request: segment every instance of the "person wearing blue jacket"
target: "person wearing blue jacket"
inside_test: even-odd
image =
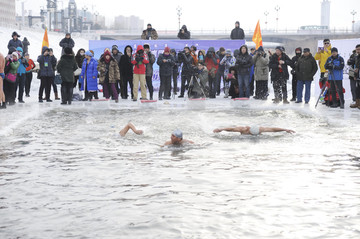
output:
[[[91,102],[93,96],[95,96],[98,89],[97,82],[98,73],[97,69],[98,61],[93,58],[93,56],[92,52],[88,51],[85,54],[85,59],[82,66],[82,71],[79,78],[79,82],[81,83],[81,91],[85,91],[85,98],[82,100],[85,101],[90,100]]]
[[[330,90],[332,98],[332,103],[331,108],[335,108],[339,107],[339,103],[337,101],[336,93],[338,93],[340,102],[340,108],[344,110],[344,105],[343,84],[342,85],[343,76],[344,60],[338,53],[338,49],[334,47],[331,50],[331,55],[327,60],[325,64],[325,70],[326,68],[329,72],[328,80],[330,81]]]
[[[18,97],[18,102],[21,103],[26,103],[23,101],[24,89],[25,91],[26,73],[26,69],[28,66],[28,62],[26,58],[24,56],[23,50],[21,47],[17,47],[16,49],[19,55],[19,59],[18,60],[20,64],[18,69],[17,72],[17,76],[15,90],[15,96],[18,88],[19,88]]]
[[[54,55],[50,54],[50,51],[48,47],[44,46],[42,49],[42,55],[38,56],[37,62],[39,63],[40,70],[39,73],[38,72],[41,82],[39,90],[39,101],[41,104],[44,100],[42,98],[43,94],[45,88],[46,101],[49,102],[53,102],[50,98],[52,79],[54,75],[54,69],[57,63],[57,60]]]

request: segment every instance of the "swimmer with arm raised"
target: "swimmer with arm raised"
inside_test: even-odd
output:
[[[270,127],[246,126],[238,126],[238,127],[218,128],[213,130],[214,133],[219,133],[223,131],[232,132],[239,132],[240,134],[247,135],[260,135],[261,133],[274,132],[282,132],[284,131],[288,133],[295,133],[295,131],[288,129],[274,127]]]
[[[130,129],[136,134],[138,135],[142,135],[143,134],[143,130],[140,130],[136,129],[136,128],[133,124],[129,122],[119,133],[122,137],[124,137]]]

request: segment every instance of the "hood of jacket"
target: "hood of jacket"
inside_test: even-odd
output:
[[[145,51],[144,50],[144,47],[142,45],[138,45],[137,48],[136,53],[137,53],[141,50]]]
[[[48,50],[49,52],[49,48],[45,46],[42,48],[42,54],[46,53],[44,52]]]
[[[170,53],[174,53],[175,57],[177,54],[175,49],[171,49],[170,52]]]
[[[181,29],[184,29],[185,33],[187,30],[187,26],[185,25],[183,25]]]
[[[242,45],[239,50],[239,55],[246,55],[250,54],[248,53],[248,49],[247,45]],[[241,50],[244,46],[246,50],[246,53],[244,54],[241,52]]]

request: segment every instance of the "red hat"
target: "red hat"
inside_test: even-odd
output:
[[[170,53],[170,48],[169,47],[165,47],[164,52],[165,53]]]

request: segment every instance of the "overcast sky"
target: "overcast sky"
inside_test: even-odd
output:
[[[276,0],[272,1],[266,0],[244,1],[238,0],[216,1],[205,1],[183,0],[179,1],[141,0],[128,1],[114,0],[75,0],[79,9],[85,6],[90,10],[98,11],[102,15],[106,16],[108,24],[112,22],[114,17],[120,15],[128,16],[133,15],[139,16],[144,20],[144,24],[152,23],[153,27],[160,30],[171,29],[176,30],[178,26],[177,12],[176,9],[179,4],[182,9],[181,24],[186,24],[189,30],[213,29],[220,30],[233,28],[235,20],[239,20],[241,27],[247,30],[254,29],[258,19],[260,18],[261,28],[265,29],[265,11],[269,11],[268,20],[268,28],[275,28],[276,24],[276,15],[275,6],[279,5],[279,29],[296,29],[300,26],[307,25],[320,25],[321,0]],[[346,28],[351,29],[352,15],[349,13],[353,10],[359,13],[354,16],[356,21],[360,20],[360,9],[359,0],[331,0],[331,15],[330,22],[331,28]],[[37,15],[41,6],[46,6],[46,0],[17,0],[17,13],[21,15],[21,1],[25,1],[25,10],[33,10],[33,15]],[[68,0],[59,1],[59,7],[68,5]]]

